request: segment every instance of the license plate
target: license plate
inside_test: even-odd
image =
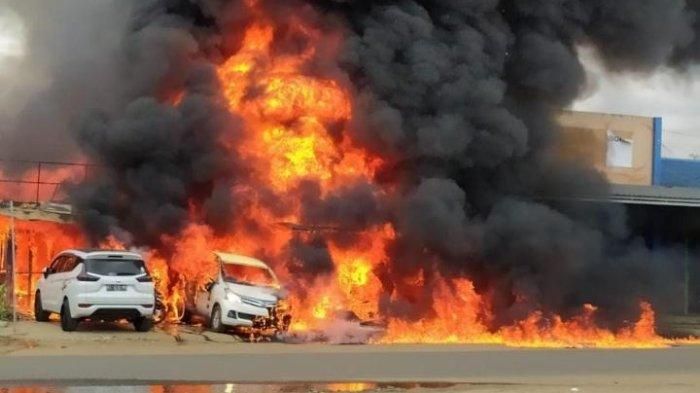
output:
[[[107,287],[107,291],[125,291],[127,290],[127,286],[126,285],[116,284],[107,284],[106,287]]]

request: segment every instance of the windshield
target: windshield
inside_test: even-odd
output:
[[[277,282],[271,271],[269,269],[265,268],[233,264],[223,264],[222,269],[224,280],[238,284],[262,286],[276,286]]]
[[[89,259],[85,261],[87,272],[104,276],[133,276],[147,273],[144,262],[141,260],[125,260],[103,259]]]

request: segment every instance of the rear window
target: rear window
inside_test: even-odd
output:
[[[144,262],[141,260],[127,260],[105,259],[90,259],[85,261],[87,272],[99,275],[108,276],[132,276],[147,273]]]

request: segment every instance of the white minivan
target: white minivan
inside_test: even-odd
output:
[[[133,323],[137,331],[145,332],[151,329],[155,298],[154,283],[146,268],[143,258],[137,253],[125,251],[87,250],[67,250],[58,254],[47,268],[43,270],[35,295],[34,312],[36,321],[48,321],[51,313],[56,313],[60,315],[61,326],[64,331],[75,331],[81,320],[110,321],[126,319]]]
[[[217,272],[213,272],[212,280],[204,287],[196,288],[193,293],[189,293],[188,312],[205,318],[214,331],[223,332],[229,327],[246,331],[252,334],[275,335],[288,331],[291,321],[290,308],[285,298],[285,293],[272,269],[266,263],[251,257],[214,251],[212,256],[216,259]]]

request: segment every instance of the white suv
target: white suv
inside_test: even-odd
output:
[[[36,321],[48,321],[50,313],[59,313],[63,331],[74,331],[82,319],[109,321],[127,319],[133,323],[137,331],[145,332],[151,329],[155,298],[154,285],[141,256],[137,253],[122,251],[106,251],[66,250],[57,255],[49,266],[43,270],[43,276],[39,281],[35,297],[34,312]]]

